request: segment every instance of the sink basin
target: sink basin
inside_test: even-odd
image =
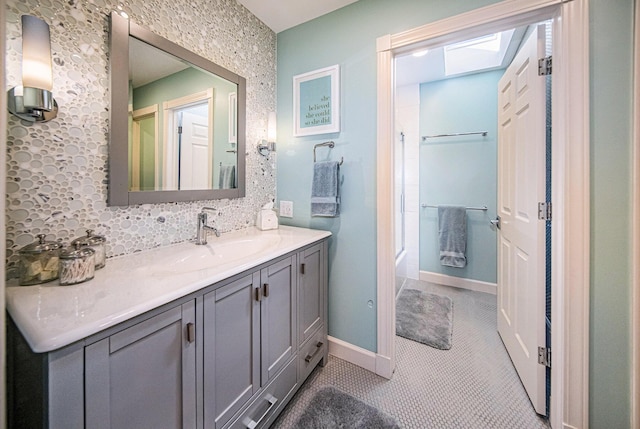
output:
[[[156,275],[179,274],[209,269],[230,263],[236,263],[242,259],[247,259],[276,247],[282,238],[277,235],[260,235],[246,237],[226,239],[224,237],[212,240],[207,245],[195,245],[191,243],[183,247],[177,252],[159,259],[153,264],[157,267],[151,272]]]

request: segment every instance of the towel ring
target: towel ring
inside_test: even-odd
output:
[[[335,143],[333,141],[330,141],[326,142],[314,145],[313,152],[313,158],[314,164],[316,161],[316,148],[324,146],[328,146],[331,149],[335,147]],[[341,159],[338,165],[342,165],[344,161],[344,159],[342,156]]]

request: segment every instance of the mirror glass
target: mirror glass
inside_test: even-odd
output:
[[[244,153],[245,80],[223,68],[145,29],[114,13],[111,18],[112,123],[110,149],[109,205],[127,205],[139,203],[184,201],[244,197],[244,158],[237,155]],[[121,128],[124,124],[126,133]]]

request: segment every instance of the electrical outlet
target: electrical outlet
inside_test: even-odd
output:
[[[280,204],[279,213],[281,217],[285,217],[292,218],[293,216],[293,202],[291,201],[280,201]]]

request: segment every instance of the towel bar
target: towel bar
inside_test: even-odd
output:
[[[481,207],[466,207],[466,210],[471,210],[486,211],[488,210],[487,206],[483,206]],[[431,205],[425,204],[424,203],[420,205],[422,206],[420,207],[427,208],[437,208],[439,207],[435,205]]]
[[[316,148],[324,146],[328,146],[330,149],[334,148],[335,144],[333,141],[329,141],[327,142],[326,142],[314,145],[313,152],[314,156],[313,158],[314,164],[316,161]],[[341,162],[340,160],[339,165],[342,165],[344,160],[342,156],[341,158]]]
[[[486,137],[488,133],[487,131],[479,131],[477,132],[470,132],[458,133],[444,134],[436,135],[422,136],[422,141],[425,141],[430,138],[451,137],[465,136],[474,135],[481,135],[484,137]]]

